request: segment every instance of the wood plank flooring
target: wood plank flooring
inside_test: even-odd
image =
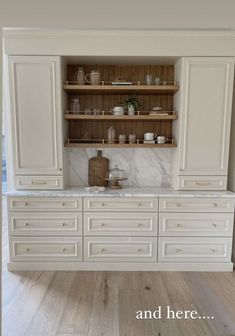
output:
[[[12,273],[7,271],[6,265],[8,257],[6,214],[6,203],[4,199],[3,204],[4,215],[3,236],[3,336],[235,336],[235,273],[207,273],[185,272],[20,272]],[[160,305],[164,314],[168,305],[173,310],[196,310],[202,316],[214,316],[214,319],[176,319],[136,320],[136,312],[140,310],[157,310]]]

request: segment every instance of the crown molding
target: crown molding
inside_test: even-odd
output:
[[[235,31],[231,30],[74,30],[54,29],[28,28],[4,28],[3,33],[5,52],[8,54],[20,54],[59,55],[93,55],[102,56],[115,55],[119,56],[123,55],[156,56],[235,56]]]

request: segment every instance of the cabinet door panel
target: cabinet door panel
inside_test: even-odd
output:
[[[28,174],[36,174],[40,175],[47,174],[62,174],[62,146],[61,109],[60,98],[61,96],[60,85],[59,57],[17,56],[11,56],[9,59],[9,69],[10,87],[11,113],[13,148],[13,157],[15,169],[15,174],[27,175]]]
[[[179,161],[180,175],[227,175],[230,126],[233,82],[234,62],[233,58],[225,58],[221,57],[213,58],[208,58],[204,57],[198,58],[185,58],[183,62],[183,79],[181,88],[182,92],[181,133],[179,146],[180,150],[180,157]]]

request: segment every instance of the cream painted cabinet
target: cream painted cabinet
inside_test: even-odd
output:
[[[20,189],[58,189],[63,188],[63,156],[61,92],[60,57],[38,56],[9,56],[9,82],[11,127],[12,153],[15,184],[15,188]]]
[[[176,156],[177,174],[176,183],[177,189],[184,190],[226,190],[230,133],[234,67],[234,58],[230,57],[191,57],[183,58],[176,66],[176,78],[180,83],[180,91],[175,98],[175,103],[176,107],[179,111],[179,121],[174,130],[178,138],[178,152]]]

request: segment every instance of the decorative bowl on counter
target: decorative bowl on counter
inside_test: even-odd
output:
[[[118,165],[115,165],[114,168],[110,169],[107,175],[107,176],[106,180],[110,181],[110,188],[113,189],[120,189],[123,187],[118,183],[121,181],[128,180],[127,175],[125,170],[118,168]]]

